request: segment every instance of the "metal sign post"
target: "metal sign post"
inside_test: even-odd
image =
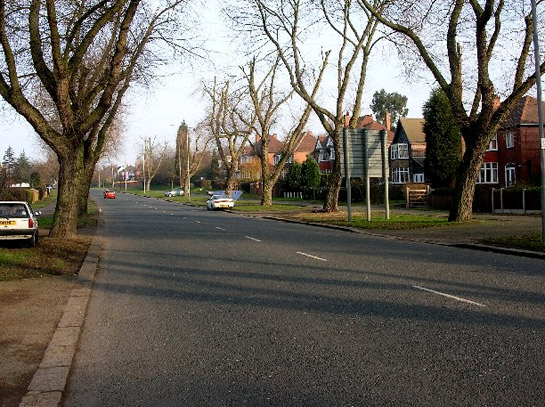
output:
[[[350,162],[349,158],[350,154],[350,147],[347,127],[345,126],[343,129],[343,156],[344,160],[340,162],[344,164],[344,169],[345,181],[347,193],[347,210],[348,222],[352,221],[351,199],[350,166],[349,164]]]
[[[389,195],[389,184],[387,158],[388,154],[387,147],[387,133],[384,129],[380,132],[381,138],[381,147],[382,169],[382,177],[384,184],[384,193],[385,211],[386,219],[389,220],[390,218]]]
[[[535,60],[535,70],[537,90],[537,95],[539,128],[540,148],[541,178],[541,206],[542,228],[542,242],[545,242],[545,140],[543,128],[542,94],[540,68],[540,55],[538,38],[537,27],[536,4],[535,0],[531,0],[532,7],[533,27],[533,36]]]

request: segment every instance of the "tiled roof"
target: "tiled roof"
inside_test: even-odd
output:
[[[423,129],[424,119],[420,118],[401,118],[399,121],[411,143],[425,143],[425,135]]]
[[[279,141],[276,135],[272,135],[269,137],[268,152],[271,153],[277,153],[281,151],[283,147],[283,142]],[[254,146],[255,150],[259,151],[261,148],[262,144],[262,140],[261,140],[254,144]]]
[[[506,128],[511,127],[515,127],[519,125],[538,125],[538,109],[537,99],[533,97],[529,96],[523,96],[520,100],[515,107],[512,112],[509,116],[505,121],[502,127]],[[543,103],[543,107],[545,110],[545,103]]]
[[[297,152],[312,152],[315,150],[316,144],[316,138],[313,134],[312,132],[308,131],[303,134],[303,135],[298,145],[295,150]]]

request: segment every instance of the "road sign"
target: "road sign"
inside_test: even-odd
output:
[[[386,218],[389,219],[388,173],[386,131],[343,128],[339,134],[339,139],[343,147],[340,151],[341,172],[345,177],[347,192],[348,221],[351,222],[351,188],[350,179],[353,177],[360,177],[365,180],[366,192],[367,220],[371,220],[370,178],[375,177],[383,178],[384,192],[384,198],[386,210]]]
[[[387,133],[383,131],[358,129],[346,129],[346,134],[348,135],[347,144],[349,161],[348,166],[350,177],[356,177],[365,178],[367,174],[370,177],[383,177],[383,163],[386,163],[386,172],[387,168],[386,152],[384,152],[384,159],[382,150],[386,148],[385,138]],[[341,170],[344,175],[345,169],[344,151],[341,150]],[[342,130],[339,135],[341,141],[340,145],[344,145],[344,138]],[[366,175],[366,169],[369,171]]]

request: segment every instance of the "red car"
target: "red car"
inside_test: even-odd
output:
[[[114,190],[107,190],[105,191],[104,192],[104,199],[114,199],[116,198],[116,194]]]

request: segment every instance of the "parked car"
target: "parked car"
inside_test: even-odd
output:
[[[207,210],[212,210],[229,208],[233,208],[234,206],[234,200],[226,196],[216,195],[214,195],[206,201],[206,204]]]
[[[23,201],[0,201],[0,240],[26,240],[30,247],[34,247],[38,241],[38,221],[37,217],[42,214],[38,211],[33,211],[29,204]]]
[[[116,192],[113,190],[105,190],[104,193],[104,199],[115,199],[116,197]]]
[[[165,196],[169,197],[178,196],[184,196],[184,189],[180,187],[177,187],[171,190],[166,192],[165,191]]]

